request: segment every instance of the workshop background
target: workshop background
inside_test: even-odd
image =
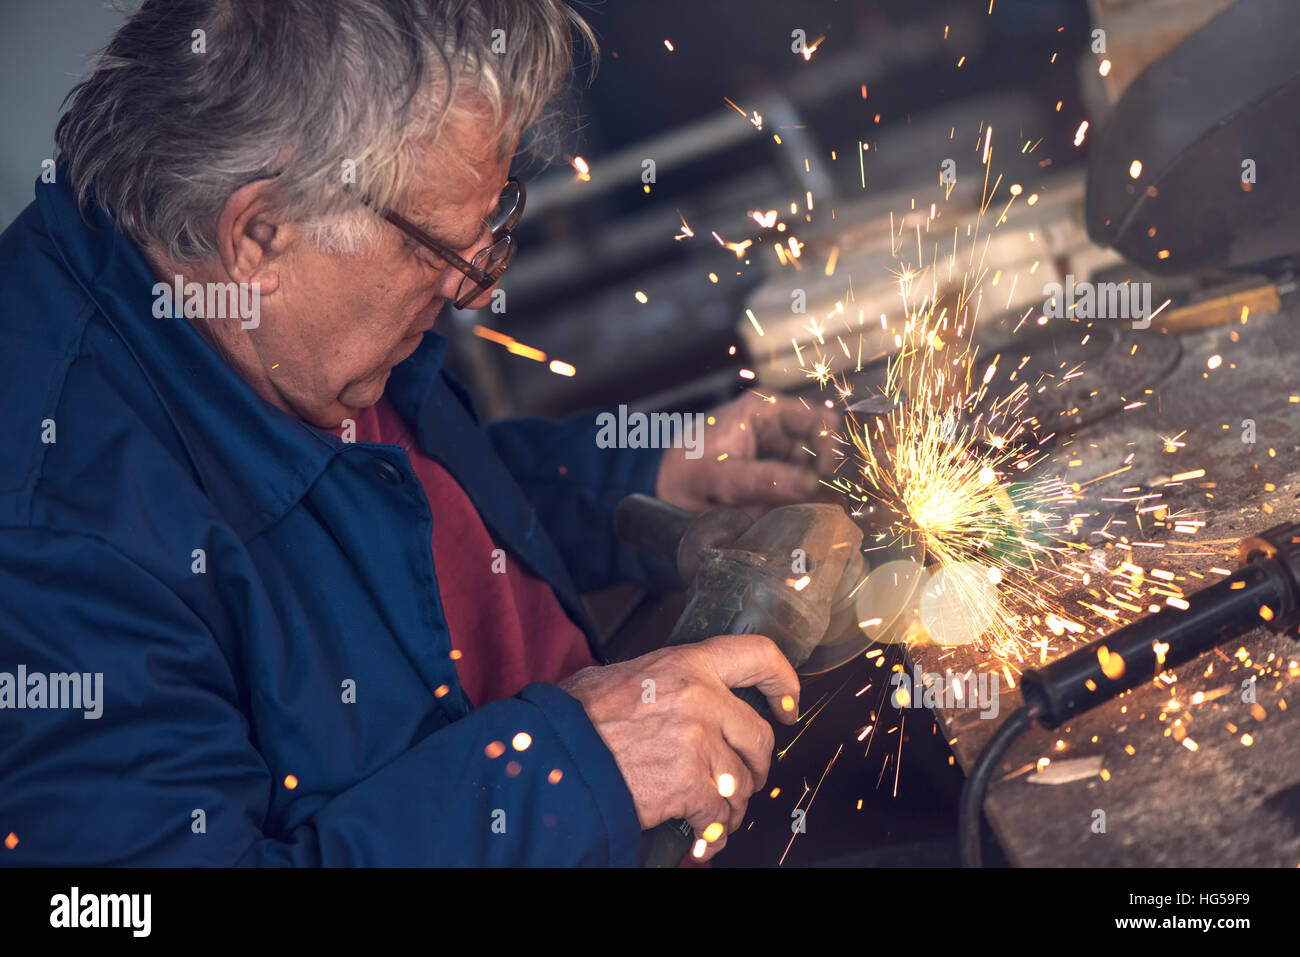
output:
[[[1231,6],[1231,0],[750,0],[742,2],[657,1],[576,3],[601,38],[600,66],[589,86],[580,67],[569,111],[542,138],[559,146],[550,164],[520,159],[528,206],[516,236],[521,251],[493,308],[443,314],[438,329],[456,340],[450,361],[489,418],[595,409],[705,411],[753,387],[820,395],[785,343],[812,344],[804,317],[790,315],[790,271],[757,245],[764,231],[753,212],[779,209],[803,242],[809,314],[824,315],[851,275],[863,303],[897,298],[896,280],[882,264],[894,214],[935,193],[941,159],[954,154],[967,171],[979,166],[972,145],[986,126],[999,131],[996,170],[1043,199],[1018,222],[1050,238],[1053,254],[1039,279],[1020,288],[1014,312],[1037,300],[1046,275],[1156,280],[1156,301],[1200,309],[1131,361],[1126,338],[1035,340],[1027,350],[1054,368],[1066,358],[1089,362],[1088,378],[1056,403],[1075,406],[1078,441],[1092,441],[1099,475],[1144,443],[1154,449],[1143,480],[1177,472],[1158,455],[1200,442],[1199,464],[1218,469],[1230,515],[1199,501],[1203,538],[1227,543],[1295,512],[1297,354],[1289,266],[1205,270],[1194,277],[1156,277],[1088,234],[1085,186],[1096,135],[1143,69]],[[924,866],[957,863],[956,806],[963,773],[995,722],[892,705],[883,676],[905,659],[898,643],[804,684],[804,722],[780,731],[771,780],[714,866],[844,864]],[[0,138],[0,219],[7,223],[29,201],[42,158],[50,156],[58,104],[119,15],[84,0],[14,0],[0,5],[0,87],[7,127]],[[1245,860],[1208,859],[1167,821],[1212,828],[1225,784],[1248,776],[1237,753],[1202,742],[1201,804],[1169,819],[1159,788],[1166,755],[1133,776],[1132,813],[1138,839],[1084,846],[1056,830],[1062,818],[1032,787],[994,793],[989,813],[1005,847],[986,844],[986,863],[1267,863],[1252,843]],[[661,640],[682,606],[678,596],[646,595],[628,586],[586,597],[612,643],[625,653]],[[1265,786],[1257,763],[1247,786],[1279,860],[1300,855],[1300,767]],[[1204,373],[1240,344],[1238,382],[1270,384],[1267,396],[1207,385]],[[1225,424],[1245,417],[1273,436],[1246,465]],[[1175,735],[1153,721],[1111,744],[1147,756]],[[1097,778],[1057,789],[1070,813],[1085,817],[1097,801]],[[979,184],[959,176],[950,216],[979,205]],[[1034,734],[1012,765],[1054,752],[1060,735]],[[1128,727],[1116,709],[1086,731],[1093,743]],[[978,665],[971,652],[920,660],[931,671]],[[1026,272],[1039,253],[1005,248],[996,264]],[[1162,399],[1119,420],[1120,396],[1148,398],[1158,387]],[[796,27],[817,47],[809,58],[791,51]],[[1227,327],[1244,302],[1254,304],[1250,326]],[[791,810],[804,807],[804,832],[793,834]],[[1093,50],[1096,26],[1106,29],[1106,53]]]

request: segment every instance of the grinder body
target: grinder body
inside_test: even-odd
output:
[[[687,605],[665,644],[682,645],[724,634],[761,634],[771,639],[796,669],[805,663],[826,635],[854,617],[851,593],[862,577],[861,532],[839,505],[805,504],[778,507],[754,522],[737,509],[716,509],[698,516],[647,496],[633,495],[621,502],[615,514],[615,532],[628,543],[662,559],[674,562],[688,587]],[[642,835],[643,866],[676,866],[691,847],[692,830],[684,820],[666,822]],[[767,707],[764,697],[752,687],[734,692],[765,715]]]

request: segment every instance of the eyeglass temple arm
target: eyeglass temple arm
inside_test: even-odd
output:
[[[392,210],[384,209],[379,212],[384,218],[400,229],[417,239],[453,266],[480,285],[491,284],[492,280],[486,272],[474,266],[411,222]]]

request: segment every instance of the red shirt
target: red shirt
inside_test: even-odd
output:
[[[585,666],[596,664],[582,632],[567,616],[550,586],[527,568],[493,539],[462,487],[447,471],[423,453],[385,396],[377,404],[357,414],[355,441],[398,445],[405,449],[426,495],[433,518],[432,549],[439,591],[450,633],[457,675],[472,705],[477,706],[513,696],[533,681],[557,683]],[[331,431],[341,436],[342,428]]]

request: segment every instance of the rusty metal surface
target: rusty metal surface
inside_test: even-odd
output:
[[[1151,682],[1051,732],[1035,727],[1009,750],[988,794],[985,811],[1012,863],[1023,866],[1297,866],[1300,862],[1300,648],[1297,640],[1260,629],[1177,670],[1175,682]],[[1133,469],[1111,482],[1116,488],[1141,484],[1161,489],[1170,505],[1207,523],[1195,536],[1113,525],[1133,542],[1164,542],[1161,550],[1135,548],[1135,563],[1173,570],[1184,593],[1218,578],[1208,569],[1234,567],[1236,540],[1283,521],[1300,519],[1300,404],[1290,399],[1300,395],[1300,312],[1293,295],[1280,312],[1184,335],[1179,364],[1150,391],[1128,397],[1147,405],[1087,424],[1061,453],[1081,458],[1099,476],[1134,452]],[[1020,705],[1019,691],[1003,688],[998,720],[982,720],[975,709],[937,709],[938,720],[961,766],[968,771],[999,721]],[[926,672],[989,670],[988,658],[972,647],[917,646],[908,656]],[[1047,756],[1055,773],[1076,759],[1100,759],[1101,773],[1051,785],[1035,768]],[[1067,639],[1052,639],[1043,653],[1048,662],[1078,646]],[[1205,468],[1204,480],[1165,486],[1171,475]],[[1255,706],[1243,701],[1241,682],[1258,672]],[[1257,442],[1242,442],[1243,420],[1254,420]],[[1105,833],[1095,833],[1096,811],[1105,812]],[[1084,590],[1064,595],[1067,609]],[[1213,355],[1223,357],[1218,369],[1207,368]],[[1170,455],[1166,439],[1184,444]]]

